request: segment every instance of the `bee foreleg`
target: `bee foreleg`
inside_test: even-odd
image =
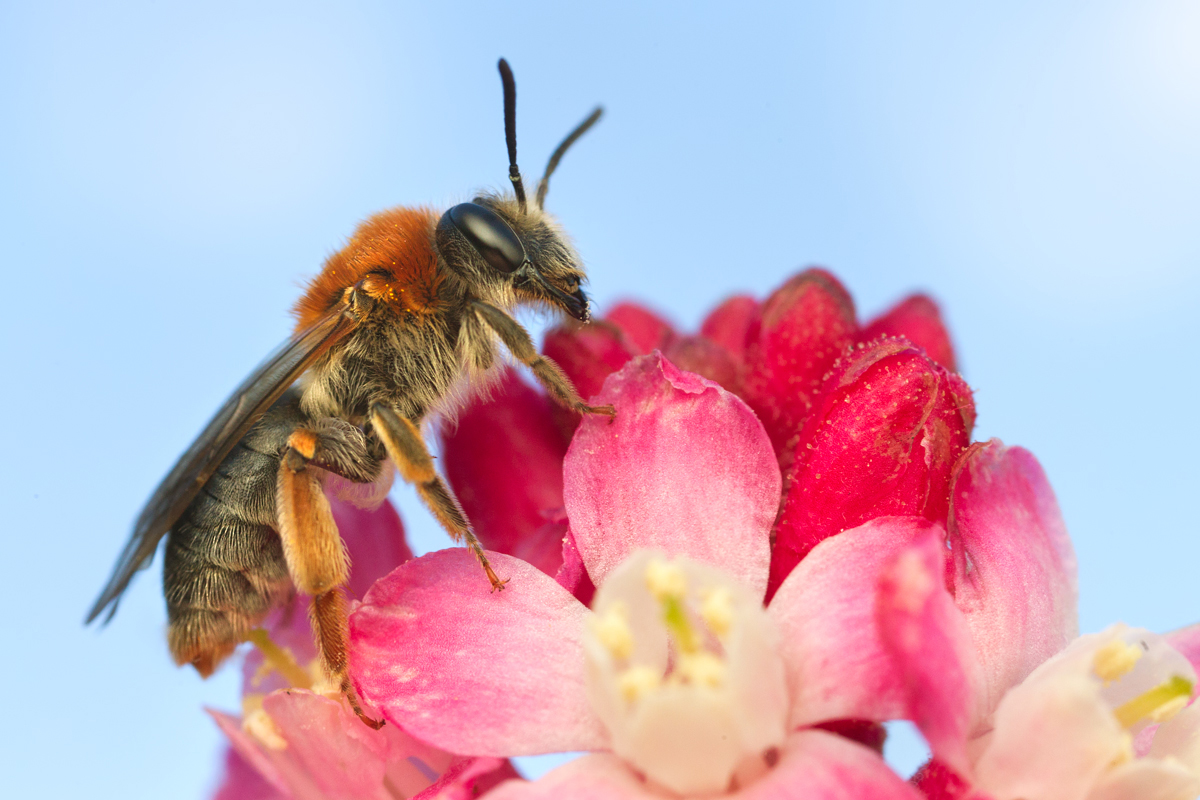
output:
[[[384,723],[365,716],[348,675],[348,636],[345,601],[340,588],[348,579],[349,559],[323,490],[319,473],[307,466],[319,455],[320,439],[311,430],[297,429],[289,437],[280,462],[277,487],[277,514],[284,557],[296,589],[313,597],[310,615],[323,665],[363,722],[376,729]]]
[[[517,321],[500,309],[479,301],[473,301],[472,305],[479,317],[500,339],[513,356],[530,368],[536,378],[554,400],[564,407],[580,413],[604,414],[610,417],[616,416],[613,406],[590,406],[580,396],[570,379],[557,364],[537,351],[529,334]]]
[[[405,480],[415,485],[420,496],[445,530],[456,540],[463,541],[473,552],[486,572],[493,589],[502,589],[507,580],[501,580],[492,569],[481,545],[471,529],[464,512],[451,491],[434,469],[433,460],[416,425],[409,419],[387,407],[375,402],[371,408],[371,424],[390,457]]]

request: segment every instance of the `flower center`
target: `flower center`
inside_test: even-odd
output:
[[[589,665],[589,698],[611,734],[613,750],[659,787],[681,794],[718,793],[751,780],[767,768],[764,756],[783,741],[787,699],[782,660],[777,651],[775,632],[759,601],[722,571],[684,558],[672,560],[652,551],[638,551],[612,572],[597,594],[585,646]]]
[[[1105,683],[1101,694],[1122,727],[1133,732],[1147,725],[1165,722],[1187,706],[1194,688],[1194,674],[1186,659],[1157,636],[1145,631],[1129,629],[1096,650],[1092,664],[1092,672]]]

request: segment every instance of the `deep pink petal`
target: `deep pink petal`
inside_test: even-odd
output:
[[[781,586],[767,610],[779,625],[792,705],[789,717],[790,728],[843,719],[883,720],[905,718],[922,722],[934,736],[933,746],[952,749],[945,732],[964,728],[968,695],[964,687],[970,668],[970,640],[937,573],[931,585],[924,579],[941,554],[941,528],[918,517],[882,517],[820,543]]]
[[[607,381],[598,400],[616,406],[616,419],[587,418],[575,436],[564,462],[564,499],[575,541],[590,576],[599,585],[610,570],[639,548],[656,547],[721,567],[757,593],[765,588],[769,555],[768,535],[778,506],[781,478],[770,444],[757,418],[740,399],[708,380],[679,370],[658,353],[636,359]]]
[[[555,577],[556,581],[561,585],[585,606],[591,607],[596,588],[587,572],[573,535],[568,529],[562,540],[561,566]]]
[[[741,366],[725,348],[702,336],[678,336],[663,351],[668,359],[682,370],[693,372],[719,384],[727,390],[737,394],[741,391]]]
[[[991,800],[988,796],[975,790],[964,778],[947,765],[933,759],[921,767],[910,781],[921,790],[927,800]]]
[[[980,723],[992,713],[1004,692],[1024,679],[1038,665],[1061,649],[1078,634],[1076,559],[1054,495],[1040,465],[1028,451],[993,441],[972,446],[956,466],[952,494],[952,512],[949,529],[953,566],[951,578],[956,604],[966,618],[982,667],[981,692],[976,710]]]
[[[908,297],[866,325],[859,334],[858,341],[868,342],[884,336],[904,337],[921,349],[933,360],[952,372],[957,371],[954,349],[948,332],[942,320],[937,304],[926,295],[916,294]]]
[[[619,327],[625,335],[628,341],[636,347],[639,353],[648,353],[655,349],[664,349],[675,336],[672,326],[653,311],[633,302],[622,302],[610,309],[604,316],[605,320]]]
[[[495,571],[509,582],[503,591],[492,592],[483,572],[467,550],[455,548],[414,559],[374,585],[350,619],[352,673],[361,695],[390,721],[415,736],[448,751],[493,756],[521,755],[602,748],[606,738],[585,696],[585,666],[581,643],[588,610],[551,578],[525,562],[497,553],[488,553]]]
[[[550,329],[545,334],[543,352],[559,365],[573,382],[582,397],[587,399],[599,393],[607,376],[621,368],[629,359],[639,354],[637,347],[630,342],[620,328],[614,324],[599,320],[587,325],[568,323]]]
[[[457,420],[443,434],[442,468],[485,548],[519,556],[554,574],[558,568],[562,534],[545,528],[551,514],[562,507],[562,461],[569,440],[555,422],[549,399],[523,382],[516,372],[508,369],[489,398],[478,398],[459,413]]]
[[[270,750],[261,746],[253,737],[243,731],[239,718],[211,709],[205,709],[230,741],[231,746],[248,765],[281,794],[288,797],[319,797],[319,791],[301,767],[293,763],[286,750]]]
[[[700,334],[725,348],[736,360],[741,361],[744,357],[748,332],[752,322],[758,316],[759,304],[753,297],[746,295],[738,295],[727,299],[711,312],[701,325]]]
[[[777,526],[770,583],[774,589],[818,542],[872,518],[892,514],[917,514],[945,526],[949,507],[949,489],[953,466],[969,442],[975,414],[969,388],[959,377],[946,372],[905,340],[889,339],[856,348],[837,363],[826,379],[820,398],[800,433],[786,496]]]
[[[868,749],[832,734],[809,730],[792,734],[778,753],[778,761],[769,771],[738,790],[718,796],[732,800],[921,800],[921,794],[891,771],[878,755]],[[652,790],[616,757],[605,753],[574,760],[534,782],[510,782],[502,785],[487,797],[491,800],[661,800],[663,795]]]
[[[519,775],[508,760],[484,757],[464,759],[445,772],[437,782],[418,794],[412,796],[412,800],[471,800],[484,794],[494,787],[507,780],[519,779]]]
[[[966,745],[973,695],[972,679],[976,672],[969,634],[961,615],[945,587],[945,538],[941,528],[929,528],[917,541],[891,558],[883,570],[876,600],[877,619],[884,646],[895,659],[903,685],[905,716],[918,726],[936,758],[965,773],[969,769]]]
[[[777,452],[782,454],[791,448],[793,440],[816,401],[824,376],[851,342],[857,330],[853,302],[843,286],[828,271],[809,269],[791,278],[767,299],[750,325],[746,337],[746,372],[743,395],[761,419]]]
[[[350,555],[351,571],[348,587],[351,597],[361,598],[374,582],[414,556],[406,542],[404,526],[394,506],[387,499],[375,510],[364,510],[344,501],[330,498],[333,516]]]
[[[225,773],[221,784],[214,795],[212,800],[289,800],[289,795],[280,791],[264,778],[231,746],[226,751],[224,762]]]

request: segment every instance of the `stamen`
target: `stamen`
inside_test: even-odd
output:
[[[727,671],[724,661],[717,656],[707,651],[702,651],[696,653],[681,655],[676,673],[682,682],[693,685],[711,688],[719,688],[724,684]]]
[[[1130,672],[1144,653],[1143,649],[1120,639],[1114,639],[1099,649],[1095,654],[1093,664],[1093,671],[1096,676],[1108,684]]]
[[[704,596],[701,609],[701,617],[709,628],[719,637],[725,637],[732,628],[734,617],[732,595],[728,587],[717,587],[707,591]]]
[[[622,695],[626,702],[633,703],[645,695],[657,689],[661,684],[661,678],[657,671],[649,667],[643,666],[636,666],[622,672],[618,679],[618,685]]]
[[[673,635],[681,653],[693,653],[699,650],[698,638],[691,624],[688,614],[681,597],[667,596],[662,599],[663,615],[663,620],[669,632]]]
[[[648,564],[646,570],[646,577],[647,585],[652,595],[661,602],[668,598],[682,599],[686,593],[687,587],[686,577],[682,568],[677,564],[655,559]]]
[[[266,630],[262,628],[256,628],[249,633],[247,638],[262,654],[265,662],[281,674],[294,688],[312,689],[312,679],[308,672],[297,663],[291,653],[275,644]]]
[[[257,740],[268,749],[278,751],[285,750],[288,746],[287,742],[282,736],[274,721],[265,710],[260,708],[244,716],[242,724],[243,730]]]
[[[1145,719],[1155,722],[1164,721],[1183,707],[1191,696],[1193,688],[1193,682],[1175,674],[1169,680],[1116,708],[1114,713],[1119,723],[1127,729]],[[1178,703],[1182,698],[1183,704]]]
[[[595,634],[601,643],[615,659],[626,660],[632,655],[634,645],[632,632],[628,624],[628,611],[624,604],[618,602],[612,604],[594,623]]]

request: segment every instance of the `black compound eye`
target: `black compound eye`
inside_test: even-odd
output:
[[[519,269],[526,260],[525,250],[520,240],[507,222],[487,207],[473,203],[462,203],[451,208],[446,214],[457,229],[492,267],[503,273],[511,273]]]

